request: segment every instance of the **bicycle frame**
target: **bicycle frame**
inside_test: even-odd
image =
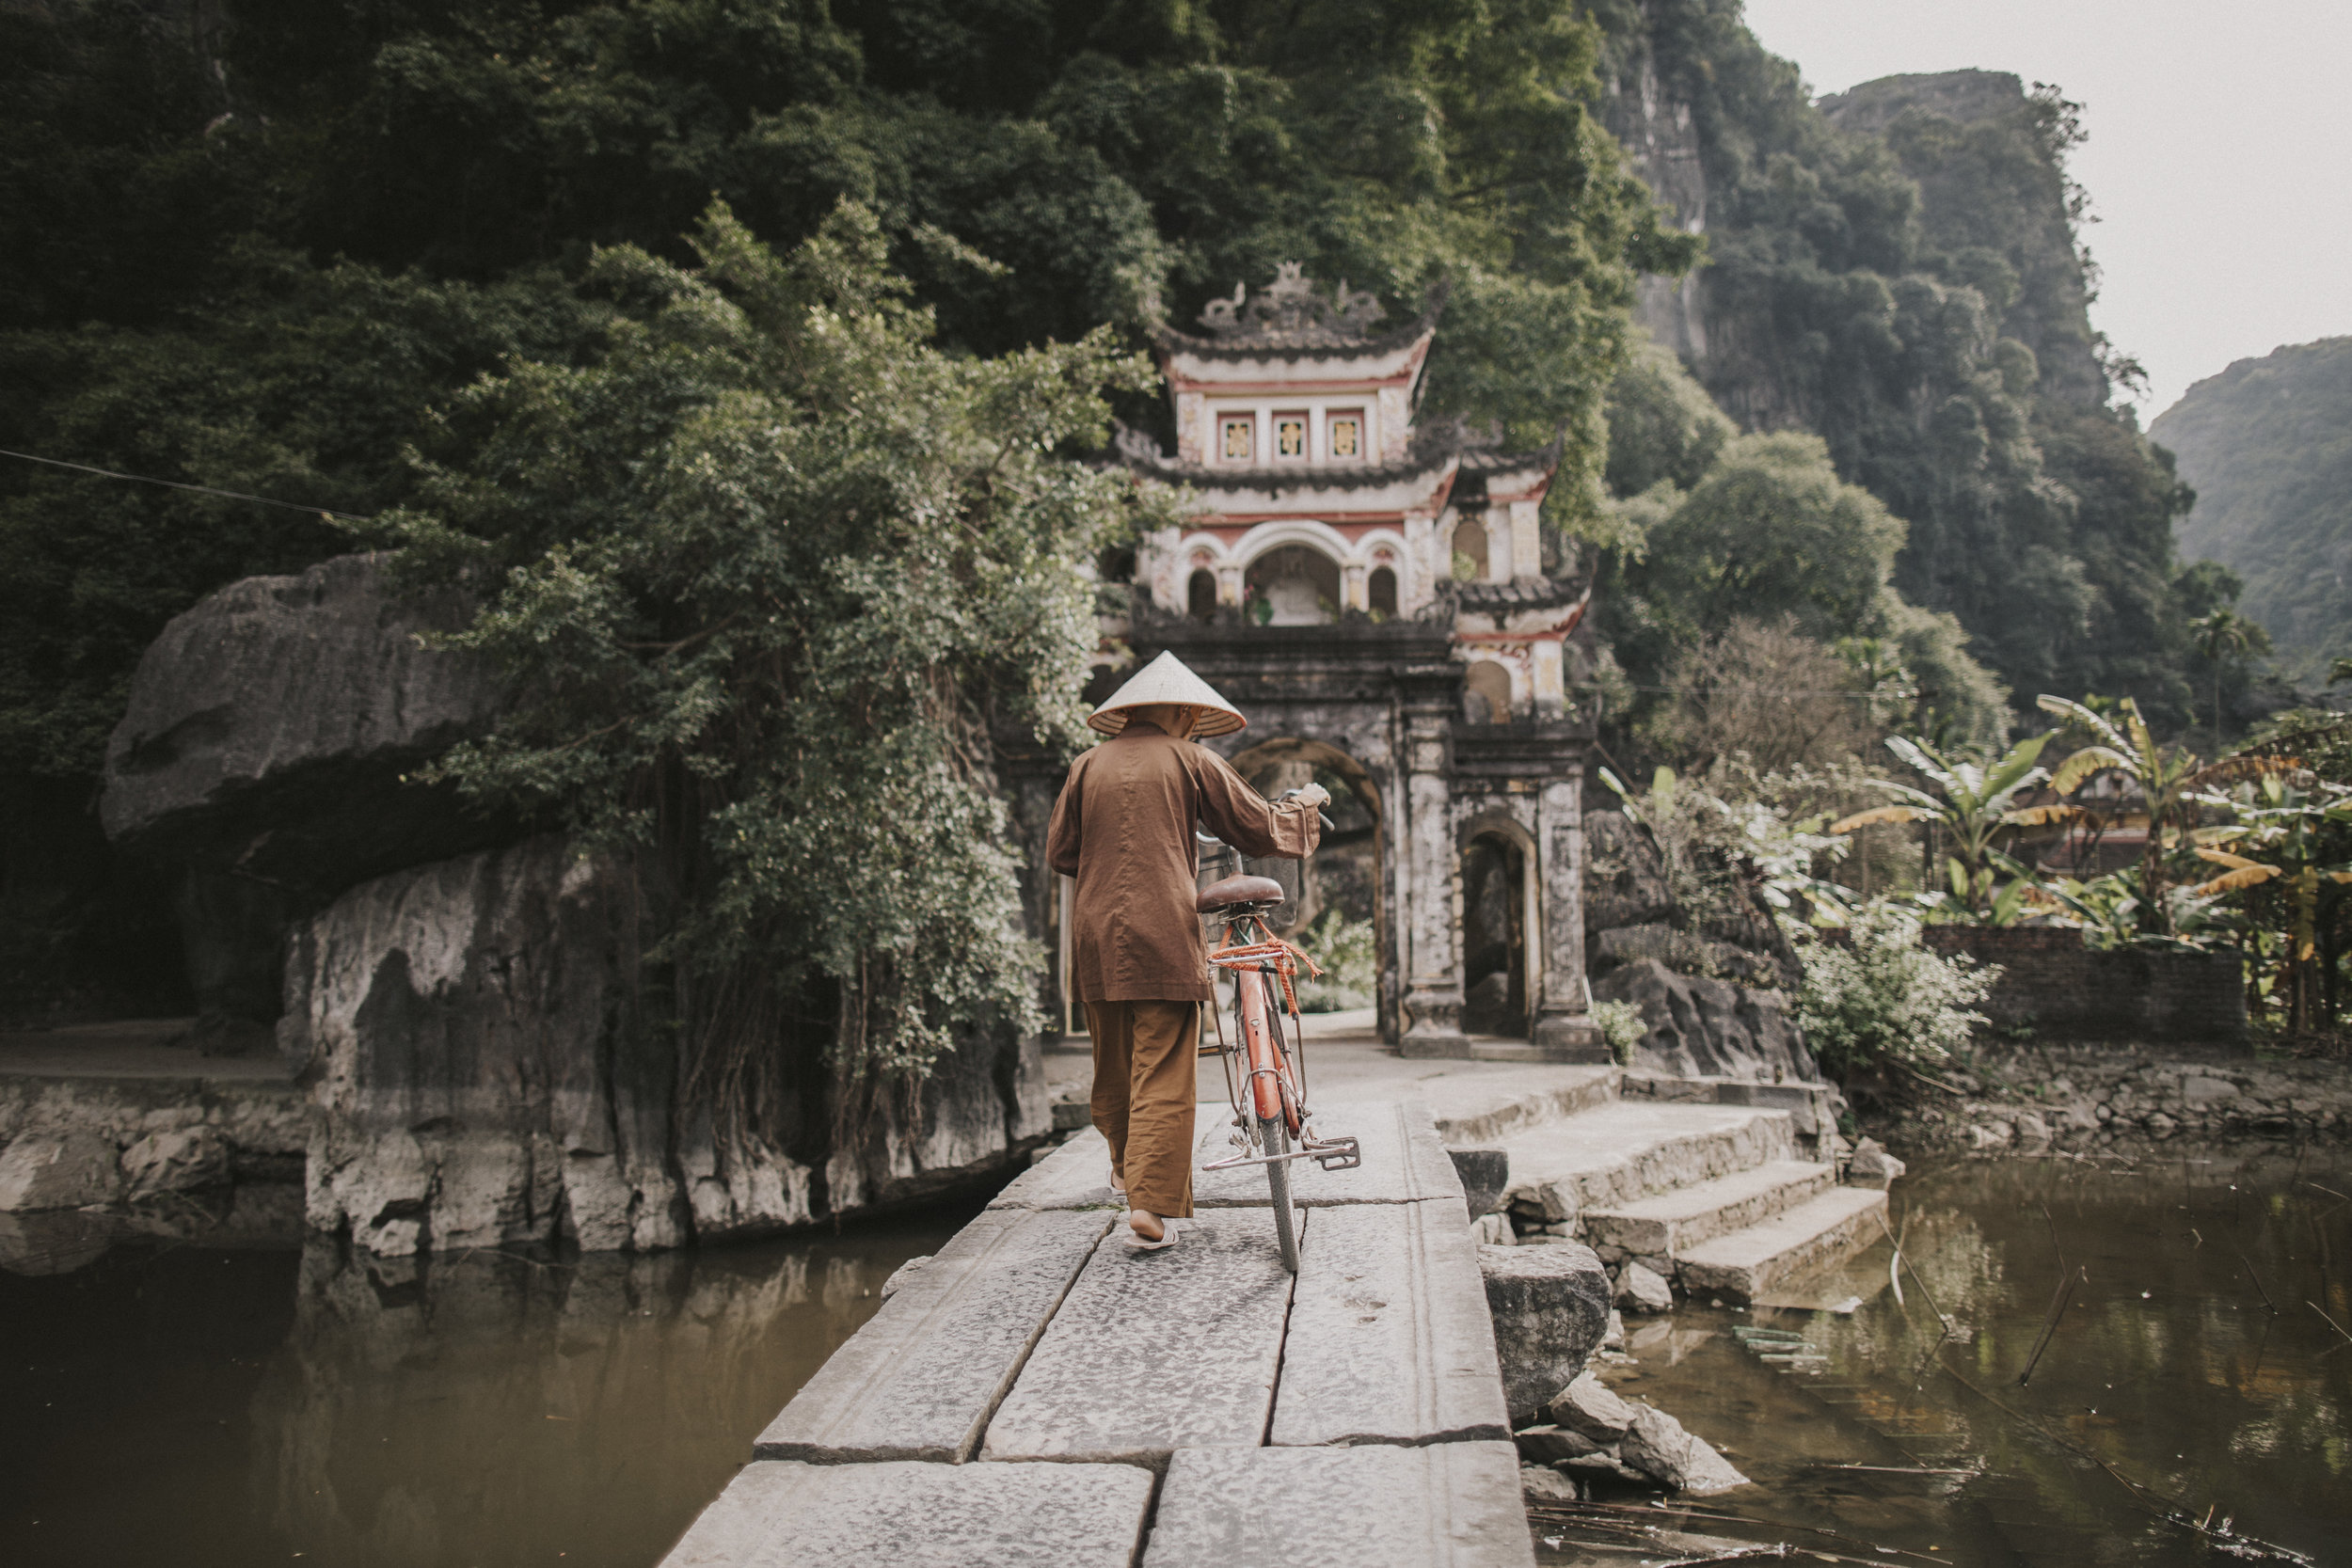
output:
[[[1272,934],[1257,908],[1242,905],[1228,916],[1228,943],[1210,956],[1210,964],[1234,974],[1236,1044],[1225,1044],[1220,1019],[1218,1053],[1225,1057],[1239,1053],[1243,1068],[1242,1085],[1236,1085],[1228,1069],[1228,1088],[1245,1153],[1203,1164],[1204,1171],[1311,1159],[1327,1170],[1351,1169],[1360,1164],[1360,1149],[1355,1137],[1317,1138],[1311,1129],[1291,1040],[1297,1037],[1298,1014],[1287,979],[1291,967],[1305,957]],[[1250,1155],[1246,1150],[1256,1144],[1255,1124],[1278,1121],[1296,1140],[1296,1148],[1279,1154]],[[1268,975],[1280,979],[1292,1023],[1287,1029],[1269,994]],[[1232,938],[1250,934],[1252,927],[1259,941],[1235,944]]]

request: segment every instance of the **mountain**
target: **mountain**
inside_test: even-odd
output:
[[[2082,138],[2077,104],[2007,73],[1975,71],[1885,78],[1814,103],[1795,64],[1769,54],[1743,24],[1738,0],[1600,0],[1594,12],[1609,36],[1603,118],[1636,170],[1685,230],[1708,238],[1708,264],[1684,278],[1648,277],[1638,286],[1641,313],[1654,339],[1674,349],[1724,410],[1749,431],[1808,429],[1823,437],[1841,479],[1867,489],[1908,526],[1893,581],[1908,603],[1958,616],[1978,657],[2027,705],[2036,692],[2132,694],[2168,729],[2189,721],[2195,664],[2182,625],[2195,596],[2179,583],[2170,531],[2189,496],[2113,388],[2137,372],[2090,325],[2095,273],[2078,237],[2086,196],[2067,174],[2067,156]]]
[[[2175,451],[2182,476],[2197,490],[2197,502],[2179,529],[2183,554],[2222,562],[2245,578],[2243,610],[2269,630],[2285,669],[2297,679],[2321,679],[2328,660],[2352,655],[2352,336],[2276,349],[2266,356],[2242,360],[2197,384],[2153,423],[2150,434]]]

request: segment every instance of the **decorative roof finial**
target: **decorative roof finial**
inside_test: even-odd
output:
[[[1250,298],[1245,285],[1237,284],[1232,298],[1212,300],[1199,317],[1200,324],[1216,338],[1228,343],[1263,342],[1272,346],[1336,345],[1366,339],[1386,312],[1371,291],[1350,291],[1343,278],[1339,285],[1336,304],[1322,298],[1296,261],[1279,263],[1276,280]]]

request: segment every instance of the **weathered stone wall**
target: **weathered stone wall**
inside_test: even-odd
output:
[[[2081,1043],[1986,1050],[1947,1076],[1964,1094],[1922,1104],[1884,1127],[1902,1145],[1994,1149],[2012,1148],[2083,1150],[2173,1139],[2257,1135],[2292,1138],[2352,1136],[2352,1063],[2263,1059],[2227,1051]]]
[[[2095,950],[2084,947],[2079,932],[2069,928],[1991,927],[1947,925],[1926,927],[1922,941],[1946,957],[1961,953],[2004,971],[1980,1009],[1994,1028],[2023,1027],[2052,1039],[2131,1039],[2234,1040],[2245,1033],[2247,1017],[2241,965],[2233,954],[2139,948]]]
[[[976,1039],[948,1057],[922,1090],[917,1116],[884,1102],[853,1146],[834,1147],[822,1082],[796,1111],[789,1148],[715,1137],[705,1120],[677,1125],[678,1053],[640,1000],[633,890],[624,866],[576,855],[564,838],[552,836],[382,877],[351,890],[295,933],[279,1044],[314,1089],[324,1118],[308,1166],[310,1224],[379,1254],[566,1241],[590,1250],[658,1248],[780,1229],[918,1196],[1009,1162],[1020,1143],[1042,1135],[1049,1124],[1034,1041]]]
[[[353,555],[290,576],[232,583],[174,620],[145,657],[110,751],[103,818],[119,845],[178,869],[186,955],[213,1041],[277,1043],[314,1091],[305,1109],[309,1220],[377,1254],[564,1240],[589,1249],[650,1248],[779,1228],[908,1200],[1009,1162],[1050,1126],[1037,1046],[996,1034],[965,1042],[914,1101],[881,1105],[847,1146],[837,1145],[818,1041],[777,1040],[810,1078],[777,1148],[723,1140],[677,1115],[680,1069],[669,1035],[641,1007],[636,890],[625,870],[469,809],[451,789],[409,783],[414,768],[493,720],[504,696],[494,672],[473,658],[422,646],[421,635],[463,625],[469,608],[456,595],[399,596],[375,558]],[[92,1112],[93,1135],[112,1138],[115,1122]],[[50,1160],[41,1191],[66,1189]]]

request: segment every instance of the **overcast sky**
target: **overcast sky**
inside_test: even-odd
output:
[[[2082,104],[2089,139],[2071,166],[2093,202],[2088,243],[2105,276],[2093,324],[2147,368],[2153,390],[2141,408],[2143,422],[2170,405],[2190,384],[2281,345],[2352,333],[2352,97],[2344,87],[2352,57],[2352,5],[2341,0],[1747,0],[1747,20],[1767,49],[1794,60],[1816,96],[1885,75],[1979,67],[2057,85]]]

